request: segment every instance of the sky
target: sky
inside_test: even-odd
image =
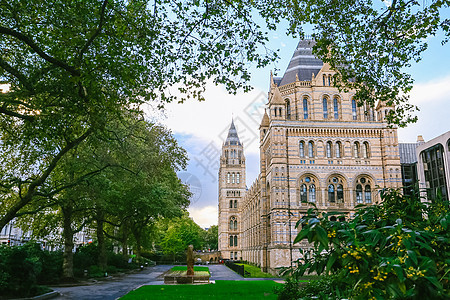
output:
[[[182,180],[190,185],[193,195],[188,211],[195,222],[205,229],[218,223],[218,185],[217,176],[222,143],[225,139],[233,117],[241,141],[244,145],[244,151],[246,159],[246,174],[247,184],[249,188],[259,174],[259,126],[267,99],[271,70],[278,69],[278,75],[282,76],[297,45],[298,40],[287,36],[281,30],[269,34],[269,48],[274,50],[279,49],[280,60],[264,69],[252,69],[252,77],[249,83],[254,87],[250,93],[238,92],[236,96],[228,94],[224,87],[208,83],[204,102],[189,101],[182,104],[172,103],[166,106],[165,117],[158,117],[161,122],[171,129],[179,144],[187,150],[190,159],[187,170],[178,173]],[[450,130],[450,99],[450,44],[441,45],[441,36],[428,38],[429,48],[423,55],[423,59],[419,63],[412,65],[409,71],[415,80],[410,101],[419,107],[418,122],[398,130],[399,142],[415,143],[419,134],[427,141]]]

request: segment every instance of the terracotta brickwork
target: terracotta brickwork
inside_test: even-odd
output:
[[[239,242],[236,251],[246,260],[261,266],[263,270],[274,272],[279,267],[288,266],[300,256],[299,248],[309,248],[307,244],[291,244],[297,234],[296,222],[311,206],[308,202],[312,202],[322,211],[340,211],[348,218],[353,214],[355,206],[362,203],[370,205],[379,201],[379,189],[385,187],[400,187],[402,183],[398,147],[397,130],[388,126],[384,117],[390,108],[380,104],[376,107],[359,107],[352,97],[354,92],[341,92],[333,86],[332,79],[333,71],[325,64],[320,64],[311,54],[312,41],[301,41],[284,76],[280,79],[271,77],[267,108],[260,127],[260,175],[249,189],[245,191],[245,185],[238,186],[241,192],[236,212],[226,207],[226,196],[224,192],[229,189],[224,176],[231,170],[238,170],[245,178],[245,165],[231,166],[223,163],[226,156],[222,155],[219,176],[219,237],[224,259],[229,248],[225,247],[229,239],[229,219],[232,214],[239,220]],[[231,148],[224,143],[223,152]]]

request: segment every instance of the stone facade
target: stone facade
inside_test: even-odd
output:
[[[383,118],[391,108],[380,104],[376,107],[359,107],[353,97],[353,92],[341,92],[332,85],[333,70],[312,55],[313,40],[303,40],[298,45],[283,78],[270,77],[270,87],[266,112],[260,126],[260,175],[247,191],[244,184],[245,164],[226,164],[228,151],[233,147],[225,142],[221,159],[219,175],[219,248],[224,259],[242,259],[258,265],[264,270],[274,273],[276,268],[289,265],[300,256],[299,248],[309,248],[307,244],[292,244],[298,232],[294,225],[309,209],[312,201],[320,211],[340,211],[350,218],[357,204],[370,204],[379,201],[379,189],[385,187],[401,187],[402,181],[396,128],[390,128]],[[238,189],[240,193],[236,208],[227,207],[226,192],[233,188],[226,182],[226,173],[240,171],[241,180]],[[231,232],[231,216],[236,218],[238,228]],[[237,247],[231,242],[230,235],[237,236]],[[228,256],[232,249],[238,256]],[[232,123],[230,130],[235,129]]]

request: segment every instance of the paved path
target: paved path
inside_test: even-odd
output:
[[[245,280],[245,278],[238,274],[233,271],[224,265],[223,264],[219,264],[217,265],[208,265],[211,275],[210,280],[214,280],[212,281],[219,280]]]
[[[58,291],[61,295],[53,299],[62,300],[72,299],[95,300],[112,300],[117,299],[131,291],[143,285],[160,285],[164,284],[163,278],[161,275],[173,267],[172,265],[158,265],[153,267],[149,267],[140,272],[108,280],[98,282],[98,283],[81,286],[61,287],[51,287],[56,291]],[[260,279],[254,278],[244,278],[224,265],[220,264],[221,265],[208,265],[211,275],[210,281],[221,280],[273,280],[275,279],[265,278]]]
[[[171,268],[173,266],[167,265],[157,265],[159,266],[149,267],[140,272],[115,279],[99,282],[95,284],[83,286],[63,287],[53,287],[54,290],[60,292],[61,296],[54,298],[59,300],[66,299],[101,300],[99,299],[114,300],[126,294],[130,291],[139,287],[142,285],[153,284],[163,284],[163,278],[157,278],[162,274]]]

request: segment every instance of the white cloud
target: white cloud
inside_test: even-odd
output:
[[[208,144],[212,141],[220,148],[227,135],[227,133],[233,116],[240,140],[244,143],[246,152],[259,153],[259,126],[264,110],[265,103],[267,102],[267,94],[256,88],[250,92],[246,93],[241,92],[236,95],[232,95],[227,92],[223,86],[218,86],[208,82],[204,96],[206,101],[201,102],[193,100],[188,101],[182,104],[172,103],[166,105],[166,119],[161,121],[176,133],[193,136],[197,139],[201,139]]]
[[[420,83],[415,85],[411,92],[411,96],[410,100],[411,104],[417,105],[421,109],[417,113],[418,119],[417,123],[408,125],[408,127],[399,129],[399,142],[416,142],[418,135],[422,135],[426,141],[432,139],[449,130],[450,130],[450,122],[448,119],[448,113],[450,110],[450,103],[448,100],[450,93],[450,75],[441,79],[437,79],[426,83]]]
[[[193,207],[189,207],[187,211],[191,214],[190,215],[199,226],[203,228],[208,228],[212,225],[217,225],[218,223],[218,211],[217,206],[206,206],[204,207],[199,207],[201,208]]]
[[[411,92],[411,103],[415,104],[419,106],[423,106],[425,104],[429,103],[429,101],[439,101],[446,98],[450,95],[450,76],[424,83],[415,84]]]

